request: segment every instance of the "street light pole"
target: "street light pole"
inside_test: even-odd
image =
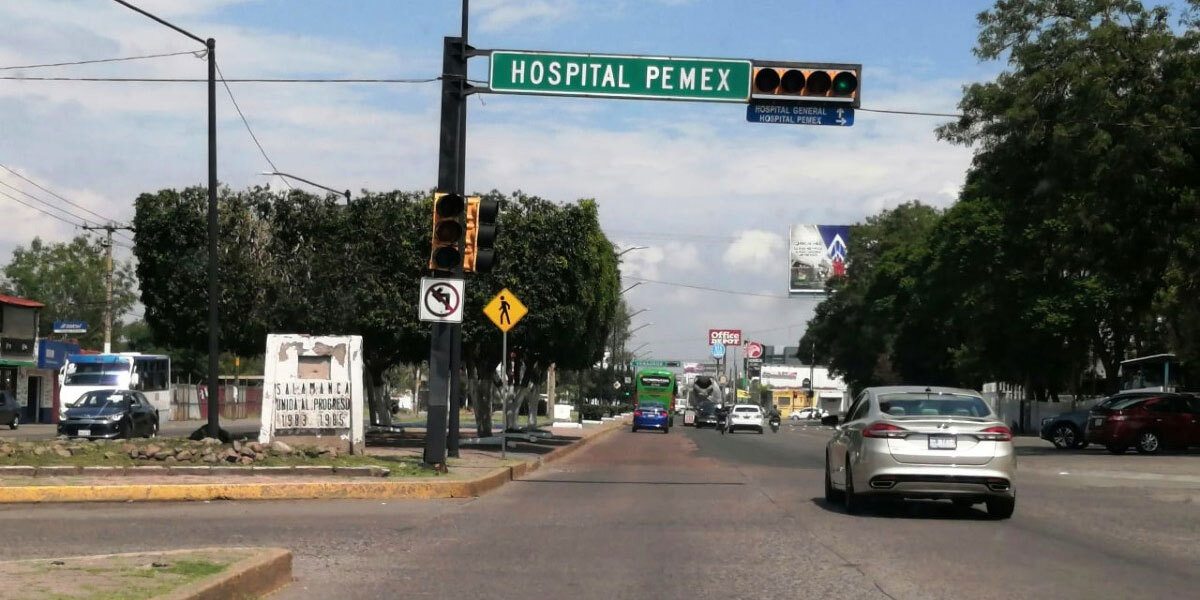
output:
[[[623,294],[636,287],[640,285],[644,282],[638,281],[626,288],[622,290],[618,293]]]
[[[220,439],[218,391],[219,361],[219,313],[218,246],[219,228],[217,194],[216,93],[215,38],[203,39],[124,0],[113,0],[118,3],[188,37],[205,46],[208,65],[208,198],[207,216],[208,236],[208,330],[208,364],[207,401],[208,413],[207,436]]]

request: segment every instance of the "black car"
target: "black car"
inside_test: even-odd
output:
[[[19,427],[19,418],[20,408],[15,398],[12,393],[6,390],[0,390],[0,424],[7,424],[9,428],[14,430]]]
[[[707,426],[716,426],[718,422],[717,413],[717,405],[713,402],[702,402],[697,408],[694,421],[694,427],[699,428]]]
[[[1042,419],[1040,437],[1051,442],[1060,449],[1085,448],[1088,444],[1085,434],[1087,421],[1091,409],[1104,408],[1120,400],[1153,396],[1153,392],[1124,392],[1104,399],[1089,409],[1083,409]]]
[[[132,438],[136,436],[153,437],[157,435],[159,424],[157,412],[144,395],[136,391],[111,389],[88,392],[68,407],[58,426],[58,435],[94,439]]]

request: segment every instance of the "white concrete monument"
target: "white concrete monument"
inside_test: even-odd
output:
[[[362,336],[318,336],[299,334],[268,334],[267,339],[264,372],[265,379],[261,415],[260,443],[269,443],[281,437],[285,442],[337,447],[340,451],[362,454],[365,449],[363,421],[364,403]]]

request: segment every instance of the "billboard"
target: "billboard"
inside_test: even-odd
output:
[[[841,226],[801,224],[791,226],[789,241],[789,294],[824,293],[827,280],[835,276],[845,275],[850,226]]]
[[[741,333],[741,329],[709,329],[709,346],[721,343],[727,346],[740,346],[742,342]]]

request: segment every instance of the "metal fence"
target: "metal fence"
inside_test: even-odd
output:
[[[262,395],[262,387],[258,385],[220,385],[218,389],[219,416],[223,419],[236,419],[257,418],[261,415]],[[203,384],[175,384],[173,388],[172,405],[172,420],[203,420],[208,418],[207,389]]]

